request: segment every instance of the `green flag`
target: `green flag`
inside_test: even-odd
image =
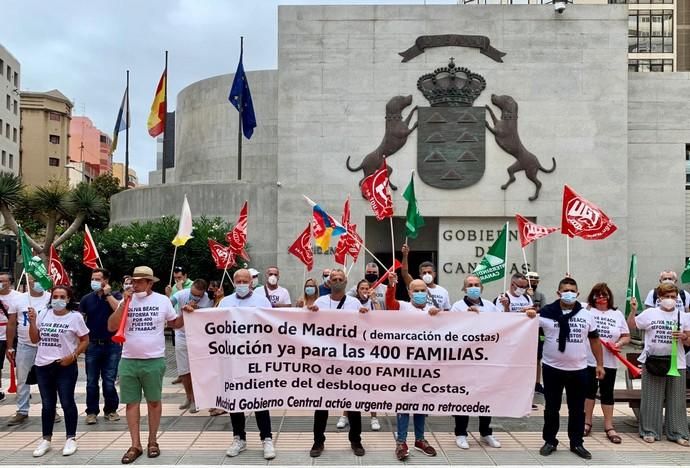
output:
[[[507,225],[505,225],[498,238],[491,247],[474,270],[474,274],[478,276],[483,284],[500,279],[505,277],[507,240]]]
[[[406,236],[413,239],[417,238],[419,232],[419,228],[425,226],[424,220],[418,210],[414,187],[414,177],[412,174],[410,182],[403,194],[403,196],[408,203],[406,219]]]
[[[21,252],[24,265],[24,270],[34,278],[46,291],[53,287],[53,282],[49,276],[46,268],[40,257],[36,256],[32,256],[32,251],[23,229],[19,226],[19,233],[21,248]]]
[[[626,296],[626,306],[625,315],[626,317],[631,313],[630,298],[635,297],[638,305],[638,309],[644,306],[641,298],[639,289],[637,281],[637,261],[636,254],[632,254],[631,259],[627,289]]]
[[[684,283],[690,283],[690,258],[689,258],[685,266],[685,268],[681,276],[681,282]]]

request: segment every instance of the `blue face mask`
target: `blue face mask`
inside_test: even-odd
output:
[[[566,291],[567,292],[562,292],[560,296],[561,301],[565,303],[566,304],[571,304],[575,303],[578,294],[576,292]]]
[[[245,297],[249,294],[250,290],[250,286],[247,284],[237,284],[235,287],[235,291],[238,297],[243,298]]]
[[[35,292],[39,293],[43,293],[45,290],[41,284],[37,282],[35,282],[32,288]]]
[[[417,305],[422,305],[427,303],[427,293],[425,292],[414,292],[412,295],[412,302]]]
[[[316,292],[316,288],[313,286],[308,286],[304,288],[305,295],[310,296],[314,295]]]
[[[481,287],[468,287],[466,290],[467,296],[471,299],[475,300],[480,298],[481,292]]]
[[[198,303],[204,297],[202,296],[197,296],[193,295],[190,293],[189,297],[190,301],[193,301]]]
[[[52,302],[52,308],[55,310],[63,310],[65,309],[67,305],[67,301],[66,301],[62,299],[53,299]]]
[[[95,292],[100,290],[102,289],[102,285],[100,281],[92,280],[90,284],[91,289]]]

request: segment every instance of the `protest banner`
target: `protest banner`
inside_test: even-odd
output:
[[[219,408],[232,412],[275,409],[375,411],[522,417],[530,414],[534,382],[538,321],[521,314],[484,314],[443,312],[433,317],[423,312],[375,311],[363,314],[354,311],[332,310],[309,311],[296,309],[226,308],[201,310],[185,314],[185,324],[195,399],[199,408]]]

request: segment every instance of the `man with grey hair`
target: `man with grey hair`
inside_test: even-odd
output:
[[[690,294],[679,286],[679,292],[676,301],[676,310],[681,313],[690,312]],[[659,275],[659,284],[665,284],[663,283],[673,284],[677,286],[678,276],[676,272],[671,270],[664,270]],[[655,287],[654,289],[650,290],[644,302],[645,306],[649,308],[660,306],[660,299],[657,295]]]

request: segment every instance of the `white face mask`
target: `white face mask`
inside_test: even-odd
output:
[[[670,310],[675,309],[676,304],[676,300],[675,299],[667,298],[662,298],[660,302],[661,307],[667,310]]]
[[[432,283],[433,282],[433,278],[432,274],[428,273],[425,273],[422,277],[422,279],[427,285]]]
[[[670,279],[666,278],[668,279],[663,279],[661,282],[661,284],[673,284],[676,282],[672,279]]]
[[[269,277],[268,275],[267,281],[269,285],[274,286],[278,284],[278,277],[274,275],[270,275]]]
[[[253,277],[252,280],[252,287],[256,287],[257,286],[259,281],[258,282],[258,277]]]
[[[524,288],[516,287],[515,290],[515,296],[521,296],[525,294],[526,293],[526,289]]]
[[[147,295],[147,291],[143,291],[141,292],[134,292],[134,296],[138,298],[145,298]]]

